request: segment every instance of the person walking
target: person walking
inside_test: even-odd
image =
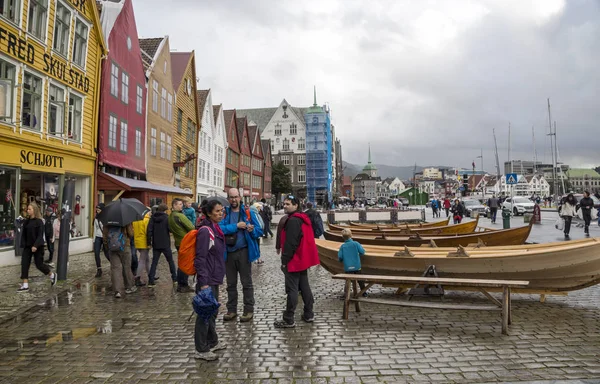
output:
[[[143,286],[147,284],[149,280],[150,263],[149,258],[149,247],[147,237],[147,233],[150,217],[150,213],[147,213],[142,220],[136,221],[132,223],[134,235],[134,245],[136,250],[139,251],[139,260],[135,276],[135,286]],[[145,272],[145,278],[143,275]]]
[[[464,216],[464,206],[460,203],[459,199],[455,199],[453,207],[452,205],[453,221],[453,223],[456,224],[462,223],[461,222]]]
[[[171,243],[169,225],[169,217],[166,213],[168,206],[162,202],[157,208],[155,212],[149,219],[146,235],[147,246],[152,248],[153,257],[148,278],[148,287],[155,287],[155,281],[159,278],[155,275],[160,255],[164,254],[169,266],[173,284],[177,284],[177,270],[174,261],[171,248]]]
[[[178,251],[183,238],[187,233],[195,228],[194,224],[187,218],[183,212],[183,200],[179,198],[175,198],[172,202],[172,209],[168,219],[169,229],[173,235],[175,246]],[[177,292],[183,293],[193,291],[189,286],[188,277],[185,273],[178,268],[177,271],[177,284],[178,282]]]
[[[580,200],[579,205],[581,209],[584,222],[584,230],[585,236],[589,236],[589,228],[592,218],[592,210],[594,207],[594,202],[590,196],[590,192],[586,190],[584,193],[584,197]]]
[[[500,205],[499,200],[494,194],[491,198],[488,199],[487,204],[490,209],[490,215],[491,221],[492,223],[496,223],[497,212]]]
[[[361,274],[361,262],[360,258],[365,255],[365,251],[361,244],[352,239],[352,233],[350,229],[343,229],[341,233],[344,240],[344,242],[340,247],[338,254],[338,260],[343,263],[345,273],[352,274]],[[365,283],[359,279],[358,284],[362,291],[365,287]],[[347,293],[345,288],[343,298],[345,299]],[[368,296],[366,290],[363,294],[364,297]]]
[[[29,280],[29,271],[32,257],[37,269],[41,271],[44,275],[49,276],[52,287],[56,284],[57,277],[55,273],[51,272],[50,267],[44,263],[44,224],[39,206],[33,202],[27,206],[27,217],[23,224],[21,242],[21,247],[24,249],[21,257],[21,278],[23,282],[17,292],[25,292],[29,291],[28,278]]]
[[[433,215],[433,218],[436,218],[438,215],[438,204],[436,199],[432,199],[431,202],[431,207]]]
[[[218,302],[219,295],[219,287],[223,282],[226,268],[224,259],[225,247],[224,234],[218,223],[223,219],[223,206],[216,200],[204,200],[200,206],[205,217],[201,224],[196,237],[196,247],[194,265],[196,272],[196,293],[208,289],[212,290],[213,295]],[[216,322],[217,312],[206,322],[200,316],[196,317],[194,336],[195,347],[196,351],[195,358],[210,361],[216,360],[218,357],[214,352],[225,349],[226,345],[219,341],[216,329]]]
[[[225,208],[225,216],[219,225],[225,234],[226,252],[226,270],[228,301],[227,306],[227,313],[223,316],[224,321],[234,320],[237,316],[238,293],[237,289],[238,275],[242,285],[244,308],[240,322],[249,322],[253,317],[255,301],[251,271],[252,263],[260,258],[260,252],[258,240],[263,234],[262,230],[255,212],[246,207],[240,201],[239,191],[235,188],[230,188],[228,192],[230,207]]]
[[[103,234],[103,223],[98,219],[98,215],[101,213],[105,206],[104,203],[99,203],[96,207],[96,215],[94,219],[94,227],[93,232],[94,240],[93,247],[95,260],[97,271],[95,277],[98,278],[102,276],[102,271],[100,253],[102,250],[109,263],[110,261],[107,248],[104,247]]]
[[[263,208],[262,213],[264,215],[263,219],[264,223],[264,228],[263,232],[264,234],[263,238],[267,238],[270,233],[271,238],[275,237],[274,236],[273,232],[271,231],[270,226],[272,219],[272,215],[273,213],[271,208],[269,204],[266,203],[266,199],[264,198],[260,200],[263,204]]]
[[[54,267],[53,261],[54,249],[54,238],[53,223],[56,217],[52,208],[48,206],[45,211],[44,220],[44,231],[45,241],[49,254],[48,259],[44,262],[51,267]]]
[[[443,206],[445,210],[446,216],[447,219],[449,217],[449,213],[451,206],[451,202],[449,198],[447,196],[444,200]]]
[[[121,298],[123,293],[130,294],[136,292],[137,288],[134,284],[134,278],[131,269],[131,259],[130,248],[131,244],[126,244],[134,237],[132,223],[122,227],[105,225],[103,228],[103,235],[104,245],[108,248],[111,267],[111,280],[115,298]]]
[[[572,193],[569,193],[562,204],[559,209],[559,215],[563,218],[564,222],[564,235],[565,239],[570,239],[570,230],[572,219],[576,214],[577,208],[577,202]]]
[[[287,216],[286,221],[280,233],[282,249],[281,254],[281,269],[285,276],[285,289],[287,296],[286,309],[283,314],[282,320],[278,320],[273,323],[276,328],[295,328],[295,321],[294,316],[298,301],[298,292],[300,291],[304,305],[302,320],[308,323],[314,322],[314,299],[308,279],[308,268],[320,264],[310,219],[305,213],[299,211],[300,203],[297,197],[290,195],[284,199],[284,211]]]

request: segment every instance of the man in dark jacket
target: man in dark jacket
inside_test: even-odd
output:
[[[52,208],[48,207],[45,212],[44,219],[44,231],[45,239],[47,247],[49,254],[48,259],[46,262],[49,266],[53,267],[54,244],[54,238],[53,223],[56,218]]]
[[[156,278],[155,279],[156,270],[160,255],[164,254],[167,260],[172,278],[174,284],[177,282],[177,271],[175,266],[171,248],[170,231],[168,220],[168,216],[166,212],[168,208],[165,203],[159,205],[155,213],[150,218],[147,231],[147,238],[148,246],[151,246],[153,250],[153,256],[149,276],[148,287],[154,287]]]
[[[285,288],[287,296],[287,304],[282,319],[274,322],[275,328],[290,328],[295,327],[294,315],[298,300],[298,291],[301,292],[304,305],[304,312],[301,319],[310,324],[314,321],[314,314],[313,310],[314,300],[308,278],[308,268],[319,263],[318,256],[310,220],[306,214],[298,211],[300,206],[298,198],[289,195],[284,201],[284,210],[287,215],[278,238],[282,246],[281,255],[281,268],[285,276]]]
[[[260,214],[263,219],[264,224],[263,237],[267,238],[269,233],[273,239],[273,235],[274,236],[270,228],[270,224],[272,220],[272,210],[270,206],[266,203],[266,199],[262,198],[261,201],[263,204],[263,208],[260,212]]]
[[[584,225],[584,230],[585,236],[589,236],[589,227],[591,220],[592,210],[594,207],[594,202],[590,195],[590,191],[584,191],[584,197],[580,200],[579,205],[582,210],[582,214],[585,226]]]

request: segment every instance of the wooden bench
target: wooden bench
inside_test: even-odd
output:
[[[345,280],[345,296],[343,314],[343,319],[348,319],[350,302],[354,302],[356,312],[361,312],[360,303],[365,302],[378,304],[445,309],[480,310],[502,310],[502,334],[508,335],[508,326],[512,323],[511,308],[511,288],[527,288],[529,281],[497,280],[451,278],[425,277],[388,276],[353,274],[337,274],[332,278]],[[485,295],[494,305],[477,305],[437,302],[416,302],[369,298],[361,296],[375,284],[387,285],[392,284],[437,285],[459,287],[468,287],[475,288]],[[486,291],[490,288],[501,288],[503,293],[502,301],[500,302]],[[365,288],[358,291],[358,280],[366,282]],[[350,285],[352,285],[353,295],[351,295]]]

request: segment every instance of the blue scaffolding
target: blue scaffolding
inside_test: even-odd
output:
[[[306,171],[307,197],[309,201],[322,205],[326,202],[331,203],[332,199],[333,174],[331,121],[329,110],[323,107],[318,106],[316,102],[316,92],[313,106],[308,108],[304,116],[306,125]]]

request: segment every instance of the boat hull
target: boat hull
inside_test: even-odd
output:
[[[383,225],[375,224],[371,224],[351,222],[349,223],[351,227],[355,228],[368,229],[402,229],[413,228],[417,229],[424,228],[422,229],[429,228],[440,227],[449,225],[449,219],[430,223],[408,224],[404,224],[400,223],[396,224],[381,224]]]
[[[328,226],[331,230],[340,231],[346,228],[351,229],[352,232],[356,234],[375,234],[379,233],[392,234],[418,234],[422,235],[433,234],[466,234],[474,232],[478,225],[479,217],[475,220],[458,224],[429,228],[385,228],[381,229],[373,228],[363,228],[344,226],[340,226],[332,224],[328,224]]]

